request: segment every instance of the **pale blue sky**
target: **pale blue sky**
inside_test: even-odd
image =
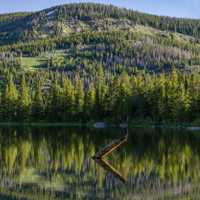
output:
[[[1,0],[0,5],[0,13],[4,13],[22,11],[34,11],[39,10],[50,7],[56,5],[69,3],[80,2],[93,2],[98,3],[111,4],[122,7],[130,8],[134,10],[161,15],[175,16],[178,17],[199,18],[200,20],[200,0],[88,0],[90,1],[84,0]]]

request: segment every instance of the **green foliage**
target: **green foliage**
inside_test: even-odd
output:
[[[1,99],[2,101],[1,108],[2,114],[2,118],[6,121],[8,121],[17,120],[17,116],[18,98],[19,96],[18,91],[13,81],[13,77],[11,76],[9,76],[7,84],[4,91]]]
[[[31,115],[33,119],[37,119],[36,118],[41,120],[44,114],[44,102],[42,90],[41,81],[39,80],[37,80],[34,92],[33,93],[32,104]]]
[[[96,96],[96,92],[93,84],[91,84],[86,92],[84,102],[84,111],[85,119],[90,118],[93,116],[95,116],[94,113],[95,109],[94,111],[95,106],[96,98],[95,100]]]
[[[81,80],[79,75],[76,75],[75,80],[74,92],[75,102],[75,111],[78,118],[82,118],[83,109],[84,103],[84,90],[83,81]]]
[[[20,120],[26,120],[24,121],[28,120],[28,116],[30,115],[30,106],[31,102],[30,89],[26,82],[24,74],[22,77],[21,84],[21,89],[19,97],[19,110]]]
[[[83,121],[87,122],[94,119],[111,119],[117,121],[131,121],[134,119],[148,119],[155,122],[163,122],[167,121],[180,122],[191,122],[198,119],[200,111],[198,106],[200,101],[200,75],[196,72],[191,74],[178,72],[174,69],[169,74],[146,74],[130,75],[126,72],[114,76],[105,74],[101,66],[99,66],[95,77],[89,77],[81,76],[79,72],[73,76],[69,77],[64,74],[56,73],[43,73],[43,79],[40,78],[40,73],[34,73],[28,80],[28,74],[20,76],[21,83],[17,86],[18,79],[14,82],[11,75],[1,96],[1,100],[0,111],[1,109],[0,121],[45,121],[62,122],[79,121]]]

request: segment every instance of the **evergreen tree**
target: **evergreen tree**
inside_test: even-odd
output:
[[[35,90],[33,95],[32,112],[32,118],[35,120],[45,120],[43,119],[44,115],[44,101],[42,91],[42,85],[41,80],[38,79],[36,82]]]
[[[13,121],[17,120],[17,116],[18,98],[19,96],[18,91],[13,81],[13,77],[10,75],[8,79],[7,85],[6,86],[5,93],[3,95],[3,105],[4,107],[3,112],[4,120]]]
[[[83,115],[84,99],[84,87],[83,82],[78,74],[77,74],[75,78],[75,85],[74,89],[75,101],[75,113],[76,117],[80,117],[80,119],[82,115],[83,117],[82,113]]]
[[[96,98],[95,108],[97,116],[98,117],[104,117],[106,108],[106,95],[108,90],[107,86],[105,82],[104,76],[105,76],[103,69],[103,67],[102,66],[98,66],[96,75],[95,80],[95,88],[96,92],[95,90],[96,95],[95,100]]]
[[[46,112],[49,120],[51,121],[55,121],[60,122],[62,119],[63,112],[63,108],[61,106],[61,89],[57,82],[57,80],[53,80],[49,89],[48,102],[46,109]]]
[[[179,94],[177,111],[178,109],[176,119],[178,119],[183,122],[187,122],[189,118],[190,107],[191,105],[191,100],[187,90],[185,88],[183,84],[184,83],[181,83],[179,89]]]
[[[71,81],[67,78],[65,79],[64,80],[63,89],[62,100],[63,110],[64,108],[63,119],[65,121],[71,121],[73,118],[73,116],[75,112],[75,93],[74,86]]]
[[[118,115],[120,116],[120,120],[124,121],[128,121],[128,118],[130,114],[130,108],[129,110],[131,103],[131,97],[130,99],[131,93],[131,89],[130,80],[128,74],[125,72],[124,71],[120,77],[119,95],[117,103],[118,111]]]
[[[29,120],[30,109],[31,101],[30,91],[29,87],[26,82],[25,77],[23,74],[20,87],[19,105],[19,112],[20,120],[24,121],[25,119],[25,121]]]
[[[91,84],[85,95],[84,106],[84,114],[85,119],[92,118],[94,117],[94,113],[95,101],[95,89],[93,85],[94,84]]]

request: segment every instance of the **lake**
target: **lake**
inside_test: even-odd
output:
[[[200,195],[200,131],[190,131],[178,129],[144,128],[134,128],[129,130],[111,129],[102,129],[100,130],[85,128],[51,127],[24,127],[10,128],[2,127],[0,130],[0,199],[8,200],[15,199],[34,199],[38,200],[53,199],[103,199],[124,200],[155,199],[197,199]],[[111,145],[123,140],[124,137],[127,137],[116,149],[109,153],[101,159],[95,159],[94,156],[101,152]]]

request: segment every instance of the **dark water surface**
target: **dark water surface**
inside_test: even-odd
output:
[[[194,132],[184,130],[164,129],[149,129],[139,128],[128,130],[128,139],[118,148],[104,158],[103,162],[92,158],[95,154],[103,149],[110,143],[114,144],[119,138],[123,138],[125,132],[118,129],[112,129],[100,130],[77,128],[29,128],[0,128],[0,199],[34,199],[38,200],[61,199],[111,199],[116,200],[129,199],[133,200],[148,199],[200,199],[200,131]]]

